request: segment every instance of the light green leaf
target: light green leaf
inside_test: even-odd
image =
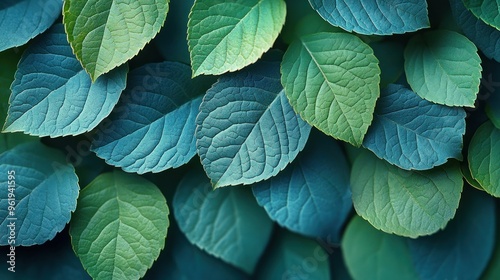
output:
[[[410,40],[405,50],[405,71],[408,82],[413,90],[423,98],[435,103],[451,106],[461,106],[474,107],[474,103],[479,89],[482,67],[481,66],[481,60],[477,52],[476,46],[468,39],[464,36],[453,31],[441,30],[437,30],[415,35]]]
[[[280,32],[285,21],[286,7],[284,0],[235,0],[231,1],[209,0],[196,0],[191,10],[188,25],[188,41],[192,67],[194,76],[205,74],[217,75],[230,71],[235,71],[255,62],[273,45]]]
[[[127,0],[123,1],[113,0],[91,0],[87,1],[73,0],[65,0],[63,11],[63,21],[69,41],[77,58],[94,81],[101,75],[108,72],[132,58],[159,32],[166,18],[169,0],[145,0],[137,1]]]
[[[492,26],[499,30],[500,30],[500,0],[462,0],[466,8],[471,11],[474,15],[482,20],[487,24]]]
[[[169,211],[164,197],[158,188],[152,183],[136,175],[129,174],[119,171],[102,174],[81,191],[76,210],[72,218],[70,230],[73,248],[85,268],[93,279],[138,279],[144,276],[147,270],[157,258],[164,246],[169,222],[168,217]]]
[[[458,207],[463,185],[462,176],[457,163],[451,163],[425,171],[406,171],[392,165],[368,152],[364,153],[357,157],[353,165],[351,175],[351,183],[353,203],[357,213],[368,221],[376,228],[386,232],[414,238],[419,236],[432,234],[446,226],[447,222],[453,218]]]
[[[471,140],[468,153],[469,166],[472,176],[481,186],[486,192],[496,197],[500,197],[500,162],[499,158],[500,152],[500,130],[495,127],[495,126],[489,121],[478,128]]]
[[[290,103],[303,119],[326,134],[338,139],[346,141],[356,146],[360,146],[372,120],[376,101],[380,94],[380,70],[377,59],[374,55],[373,50],[359,38],[353,35],[344,33],[318,33],[304,36],[290,45],[284,56],[281,67],[282,76],[281,80]]]

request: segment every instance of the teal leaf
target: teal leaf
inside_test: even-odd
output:
[[[77,208],[71,221],[70,232],[72,244],[74,251],[89,274],[94,279],[138,279],[144,276],[146,272],[157,258],[164,247],[169,223],[169,211],[165,198],[160,191],[154,184],[135,174],[129,174],[119,171],[115,171],[111,173],[104,173],[100,175],[81,191]]]
[[[445,227],[449,220],[453,218],[458,207],[463,185],[462,175],[458,164],[452,163],[425,171],[409,171],[400,169],[384,161],[377,158],[368,151],[357,157],[352,167],[351,180],[352,195],[354,207],[357,213],[372,224],[376,228],[386,232],[414,238],[419,236],[432,234]]]
[[[363,146],[375,153],[378,157],[386,160],[390,163],[407,170],[425,170],[445,163],[449,158],[462,159],[463,136],[465,132],[465,111],[461,108],[454,108],[432,103],[423,99],[410,90],[400,85],[391,84],[386,89],[382,90],[381,97],[378,101],[373,121],[363,142]]]
[[[465,7],[472,12],[475,16],[483,21],[487,24],[495,28],[500,30],[500,1],[496,0],[463,0]]]
[[[14,132],[21,131],[30,135],[55,137],[80,134],[92,130],[111,112],[125,86],[127,67],[122,67],[97,80],[93,83],[78,61],[74,56],[66,38],[62,24],[58,24],[36,39],[24,53],[19,64],[12,87],[12,92],[7,120],[4,128],[4,132]]]
[[[430,25],[427,13],[427,4],[425,0],[395,0],[389,1],[367,0],[337,0],[333,1],[321,0],[309,0],[311,5],[323,18],[334,26],[338,26],[348,31],[353,31],[357,33],[371,35],[371,34],[382,35],[400,34],[410,32],[429,27]]]
[[[175,62],[149,63],[130,72],[126,88],[119,103],[107,120],[108,128],[101,130],[95,135],[92,149],[100,157],[106,160],[108,164],[119,167],[128,172],[136,172],[140,174],[147,172],[160,172],[169,168],[178,167],[188,162],[196,153],[195,122],[202,95],[209,86],[209,80],[191,79],[189,66]]]
[[[0,155],[0,171],[2,175],[0,179],[0,225],[3,229],[7,229],[9,224],[15,223],[15,244],[9,243],[8,234],[1,234],[0,245],[28,246],[43,243],[51,239],[66,226],[70,219],[71,213],[75,210],[79,191],[78,180],[72,165],[66,162],[65,157],[60,151],[49,148],[38,142],[32,142],[19,145],[5,152]],[[14,207],[9,210],[9,206]]]
[[[208,0],[196,0],[190,12],[188,26],[188,40],[193,76],[197,76],[202,74],[217,75],[227,72],[233,72],[257,61],[265,52],[271,48],[279,34],[285,21],[286,7],[284,0],[236,0],[230,1]]]
[[[294,112],[287,99],[280,82],[279,63],[275,62],[263,62],[247,70],[223,77],[207,92],[200,107],[200,112],[197,118],[197,149],[206,172],[216,188],[230,185],[249,184],[270,178],[285,168],[305,146],[311,127],[306,123]]]
[[[349,166],[340,146],[335,140],[315,130],[310,136],[305,149],[286,169],[270,179],[255,184],[252,189],[258,203],[267,211],[268,215],[280,225],[300,234],[312,237],[324,239],[328,238],[339,243],[341,229],[352,207],[351,192],[349,186]]]
[[[409,239],[408,242],[416,270],[421,279],[478,279],[487,265],[492,254],[495,240],[495,230],[497,217],[495,211],[495,200],[490,196],[482,192],[472,189],[467,189],[464,194],[455,218],[448,224],[444,230],[430,236],[423,237],[416,239]]]
[[[178,186],[173,200],[174,214],[179,227],[190,242],[209,253],[241,269],[249,274],[253,272],[261,255],[266,247],[271,234],[273,224],[265,212],[255,201],[249,188],[243,187],[222,188],[213,190],[209,181],[200,169],[195,169],[186,174]]]
[[[281,67],[282,76],[281,80],[290,103],[303,119],[326,134],[350,143],[359,147],[372,120],[376,101],[379,96],[380,70],[377,58],[373,55],[373,50],[356,36],[344,33],[318,33],[302,37],[291,44],[284,55]]]
[[[441,30],[435,30],[415,35],[410,40],[405,49],[405,69],[407,80],[413,90],[423,98],[435,103],[451,106],[459,106],[474,107],[474,105],[479,88],[481,75],[481,60],[477,52],[476,46],[468,39],[464,36],[453,31]]]
[[[0,4],[0,33],[2,37],[0,41],[0,51],[26,44],[31,39],[48,29],[54,23],[61,13],[63,0],[3,0]]]

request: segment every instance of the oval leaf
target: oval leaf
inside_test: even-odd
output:
[[[341,33],[318,33],[305,36],[291,44],[285,54],[281,65],[282,79],[288,99],[295,110],[309,123],[325,133],[338,139],[346,141],[356,146],[361,145],[364,136],[372,120],[376,101],[379,95],[380,71],[378,61],[370,47],[354,35]]]
[[[230,1],[208,0],[196,0],[189,16],[188,29],[188,40],[193,76],[204,74],[218,75],[230,71],[235,71],[255,62],[261,57],[263,53],[270,49],[278,36],[285,21],[286,7],[284,0],[236,0]]]
[[[4,37],[0,41],[0,51],[25,44],[31,39],[48,29],[54,23],[61,13],[62,5],[62,0],[3,0],[0,3],[0,34]]]
[[[68,40],[71,45],[76,56],[94,81],[101,75],[108,72],[132,58],[159,32],[166,18],[168,10],[168,0],[144,0],[140,1],[96,0],[83,1],[77,0],[65,0],[63,11],[63,20]]]
[[[242,184],[248,184],[267,179],[275,175],[294,159],[305,146],[311,127],[298,116],[288,102],[279,79],[278,63],[270,62],[264,62],[249,70],[221,78],[206,94],[200,107],[200,112],[197,118],[197,148],[205,170],[215,187]]]
[[[66,226],[71,217],[71,213],[75,210],[79,191],[78,180],[72,165],[66,162],[65,156],[59,151],[45,146],[38,142],[32,142],[17,146],[5,152],[0,155],[0,171],[2,175],[0,179],[0,226],[5,230],[0,239],[0,245],[29,246],[37,244],[42,244],[51,239]],[[8,239],[7,229],[15,231],[15,243],[11,243],[13,239]]]
[[[461,106],[474,107],[474,103],[479,89],[481,74],[481,61],[475,45],[464,36],[452,31],[444,30],[435,30],[413,36],[406,47],[404,55],[405,57],[405,70],[408,82],[413,90],[423,98],[435,103],[451,106]]]
[[[429,27],[430,25],[427,13],[427,4],[425,0],[394,0],[390,1],[368,0],[337,0],[333,1],[325,0],[309,0],[311,5],[323,18],[334,26],[338,26],[348,31],[353,31],[357,33],[371,35],[369,34],[384,35],[399,34],[408,32],[412,32],[420,29]]]
[[[500,30],[500,1],[496,0],[463,0],[465,7],[469,10],[478,18],[479,18],[487,24],[496,28]]]
[[[425,170],[444,163],[450,158],[462,159],[463,136],[465,132],[465,111],[461,108],[454,108],[432,103],[421,98],[416,94],[400,85],[392,84],[382,91],[381,96],[377,103],[374,119],[363,142],[363,146],[374,152],[378,157],[386,160],[390,163],[407,170]]]
[[[24,53],[18,66],[13,84],[8,115],[4,131],[9,132],[21,131],[31,135],[56,137],[60,136],[80,134],[92,130],[109,114],[119,99],[121,92],[125,87],[127,67],[122,67],[97,80],[93,83],[74,56],[67,41],[62,24],[57,24],[48,31],[34,41]]]
[[[169,222],[168,218],[169,212],[165,199],[161,192],[155,185],[139,176],[116,171],[112,173],[105,173],[100,175],[81,191],[78,205],[71,222],[70,232],[73,248],[85,268],[94,279],[138,279],[144,276],[146,272],[157,258],[164,246]]]
[[[120,167],[127,172],[136,172],[140,174],[147,172],[160,172],[169,168],[178,167],[186,163],[196,154],[195,121],[202,96],[209,84],[204,80],[191,80],[189,66],[179,63],[167,62],[144,65],[131,71],[127,83],[127,88],[124,92],[120,101],[109,118],[107,129],[101,130],[95,135],[93,143],[93,151],[111,165]]]
[[[386,232],[414,238],[419,236],[432,234],[445,227],[449,220],[453,218],[458,207],[463,185],[462,177],[458,164],[451,164],[426,171],[408,171],[400,169],[376,157],[366,151],[356,159],[353,165],[351,173],[351,183],[353,203],[357,213],[368,221],[376,228]]]

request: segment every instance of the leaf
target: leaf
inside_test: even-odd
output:
[[[280,225],[300,234],[307,236],[333,240],[339,242],[342,227],[352,207],[351,193],[349,186],[349,166],[340,146],[331,138],[317,131],[312,133],[305,149],[286,169],[268,180],[257,183],[251,187],[259,205],[264,207],[271,219],[276,221]]]
[[[483,21],[487,24],[497,29],[500,29],[500,1],[496,0],[463,0],[465,7],[472,12],[475,16]]]
[[[415,31],[424,28],[430,27],[427,11],[427,4],[425,0],[395,0],[389,1],[367,0],[338,0],[334,1],[320,0],[309,0],[312,7],[327,21],[334,26],[338,26],[348,31],[353,31],[360,34],[368,34],[385,35],[398,34]]]
[[[58,24],[35,40],[22,56],[12,86],[12,92],[7,120],[4,127],[4,132],[16,132],[21,131],[30,135],[55,137],[80,134],[92,130],[109,114],[118,100],[121,92],[125,87],[127,67],[122,67],[97,80],[93,83],[74,56],[66,39],[62,24]]]
[[[75,209],[79,190],[78,179],[72,165],[66,162],[64,155],[57,150],[49,148],[38,142],[32,142],[16,146],[0,155],[0,171],[2,175],[0,179],[0,225],[6,232],[0,236],[0,245],[30,246],[43,243],[53,238],[57,233],[61,231],[70,220],[71,214]],[[12,223],[16,224],[12,228],[15,232],[15,244],[10,243],[13,239],[8,239],[7,229]]]
[[[281,85],[279,77],[278,62],[262,62],[257,65],[245,71],[222,77],[218,81],[206,94],[200,106],[200,112],[196,121],[197,149],[204,168],[215,188],[231,185],[244,184],[249,184],[267,179],[277,174],[304,148],[311,128],[293,110],[289,104]]]
[[[463,177],[468,184],[473,187],[479,190],[484,191],[484,190],[478,182],[474,179],[473,178],[468,165],[468,160],[466,163],[462,163],[460,166],[460,167],[462,174]]]
[[[494,127],[492,123],[488,121],[477,129],[469,145],[468,156],[469,166],[473,179],[477,180],[477,181],[486,192],[496,197],[500,197],[500,162],[497,155],[500,154],[500,130]]]
[[[34,137],[20,133],[0,133],[0,154],[13,148],[18,145],[23,144],[29,142],[37,142],[40,140],[38,137]]]
[[[452,163],[425,171],[408,171],[400,169],[384,161],[377,158],[366,151],[356,159],[352,167],[351,180],[352,195],[354,207],[357,213],[372,224],[376,228],[386,232],[414,238],[419,236],[432,234],[445,227],[449,220],[453,218],[458,207],[463,185],[462,177],[458,164]]]
[[[210,254],[219,258],[241,269],[249,274],[253,272],[261,255],[264,251],[270,237],[272,229],[272,223],[263,209],[256,204],[249,188],[241,187],[226,188],[212,190],[210,183],[201,170],[194,169],[187,173],[179,184],[173,200],[175,218],[181,230],[186,236],[189,241]]]
[[[259,267],[256,279],[268,280],[281,279],[301,279],[330,280],[330,270],[327,253],[318,243],[311,239],[281,229],[274,241],[267,251]]]
[[[500,62],[500,31],[486,24],[471,13],[464,5],[463,0],[450,0],[453,15],[457,24],[459,25],[465,35],[483,52],[486,57]]]
[[[1,51],[26,44],[29,40],[42,33],[50,27],[56,20],[59,16],[62,8],[62,0],[47,0],[43,1],[37,0],[3,0],[0,4],[0,33],[4,37],[0,42],[0,51]]]
[[[169,224],[168,216],[169,212],[164,196],[154,184],[136,175],[116,171],[112,173],[105,173],[100,175],[81,191],[78,205],[71,222],[70,232],[73,248],[83,265],[93,279],[137,279],[143,277],[147,270],[157,258],[164,246]]]
[[[368,223],[358,216],[354,216],[348,225],[344,234],[341,246],[346,265],[350,273],[354,279],[393,280],[403,279],[408,280],[415,279],[419,279],[413,266],[411,257],[408,245],[405,239],[399,236],[388,234],[377,230]]]
[[[386,160],[390,163],[407,170],[425,170],[443,164],[450,158],[462,159],[463,136],[465,132],[465,122],[466,112],[461,108],[453,108],[432,103],[421,98],[413,92],[400,85],[391,84],[386,89],[382,90],[381,97],[378,101],[373,121],[364,139],[363,146],[375,153],[378,157]]]
[[[403,73],[404,65],[404,45],[399,42],[395,41],[382,41],[380,42],[376,42],[370,43],[370,46],[373,50],[375,55],[380,62],[381,76],[380,87],[383,89],[388,85],[396,82]]]
[[[282,76],[281,80],[290,103],[303,119],[326,134],[357,146],[361,145],[364,136],[372,120],[376,101],[379,96],[380,71],[377,58],[375,57],[371,48],[354,35],[339,33],[319,33],[305,36],[290,45],[284,56],[281,68]]]
[[[467,189],[463,197],[455,218],[448,224],[444,230],[433,235],[419,238],[408,240],[410,250],[415,266],[417,272],[421,279],[478,279],[487,265],[493,250],[495,238],[495,226],[496,222],[495,207],[495,202],[492,197],[473,189]]]
[[[475,45],[464,36],[452,31],[442,30],[435,30],[416,35],[411,38],[405,50],[405,70],[408,81],[414,91],[423,98],[435,103],[451,106],[459,106],[474,107],[474,103],[479,89],[481,74],[481,61]]]
[[[279,34],[285,21],[286,7],[284,0],[238,0],[230,1],[208,0],[196,0],[191,10],[188,25],[188,40],[193,76],[197,76],[202,74],[217,75],[227,72],[233,72],[257,61],[265,52],[271,48]]]
[[[18,49],[14,49],[0,52],[0,61],[2,62],[2,66],[0,69],[0,121],[3,125],[6,119],[8,110],[8,100],[11,93],[10,86],[14,80],[14,76],[17,68],[17,65],[21,57],[21,53]]]
[[[97,155],[105,160],[108,164],[119,167],[128,172],[136,172],[140,174],[147,172],[160,172],[169,168],[178,167],[186,163],[196,154],[195,121],[202,98],[202,94],[208,88],[211,81],[200,79],[191,80],[189,66],[174,62],[157,63],[147,64],[131,71],[127,83],[127,88],[124,92],[120,101],[108,119],[108,129],[100,130],[95,136],[92,148]]]
[[[65,0],[63,10],[63,21],[69,42],[76,56],[93,80],[131,59],[159,32],[166,18],[169,0],[144,0],[140,1],[96,0],[83,1],[75,0]]]

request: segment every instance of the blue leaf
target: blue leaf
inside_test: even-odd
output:
[[[14,147],[0,155],[0,173],[4,175],[0,176],[0,227],[5,230],[11,222],[15,222],[15,245],[29,246],[36,244],[41,244],[53,238],[57,233],[61,231],[70,220],[71,214],[76,208],[76,204],[79,191],[78,180],[72,165],[66,162],[65,157],[61,152],[47,147],[38,142],[31,142]],[[7,233],[0,236],[0,245],[8,245]],[[16,209],[8,209],[12,205]]]
[[[449,107],[432,103],[423,99],[410,90],[400,85],[392,84],[382,91],[381,97],[378,101],[373,122],[363,142],[363,146],[374,152],[378,157],[386,160],[390,163],[407,170],[425,170],[443,164],[450,158],[462,159],[461,153],[463,142],[463,135],[465,131],[465,111],[458,107]]]
[[[340,240],[340,231],[352,207],[351,193],[349,183],[350,168],[339,145],[334,139],[314,130],[310,137],[303,153],[283,171],[268,180],[257,183],[253,186],[253,192],[259,204],[264,207],[270,217],[279,224],[295,232],[312,237],[331,240],[337,244]]]
[[[425,0],[394,0],[390,1],[368,0],[309,0],[312,7],[327,21],[333,25],[340,27],[348,31],[353,31],[360,34],[373,35],[386,35],[406,33],[429,27],[430,25],[427,13],[427,4]]]
[[[124,92],[120,101],[108,119],[108,127],[98,132],[93,142],[93,149],[99,157],[105,159],[108,164],[119,167],[128,172],[136,172],[140,174],[147,172],[160,172],[169,168],[178,167],[186,163],[196,154],[195,137],[195,121],[204,91],[208,88],[210,79],[191,79],[191,71],[189,66],[174,62],[164,62],[148,64],[133,70],[129,75],[127,88]]]
[[[279,62],[261,62],[261,64],[244,71],[223,77],[207,92],[200,107],[200,112],[197,118],[197,148],[205,170],[215,187],[243,184],[249,184],[270,178],[275,175],[291,162],[304,147],[310,132],[311,127],[296,114],[289,103],[280,81]]]
[[[110,113],[117,102],[121,92],[125,87],[127,67],[123,66],[97,80],[93,84],[90,78],[74,55],[69,44],[62,24],[58,24],[36,39],[23,55],[19,63],[12,86],[12,94],[10,98],[10,105],[4,131],[9,132],[21,131],[31,135],[56,137],[60,136],[80,134],[92,130]]]
[[[49,28],[61,14],[63,1],[59,0],[3,0],[0,3],[0,33],[2,37],[0,41],[0,51],[14,47],[23,45],[36,36]]]
[[[416,270],[422,279],[479,279],[483,271],[486,267],[492,254],[495,240],[495,226],[497,219],[495,212],[495,200],[490,196],[482,192],[470,188],[463,196],[460,207],[457,212],[456,217],[448,224],[444,230],[433,235],[414,239],[408,239],[410,250]]]

